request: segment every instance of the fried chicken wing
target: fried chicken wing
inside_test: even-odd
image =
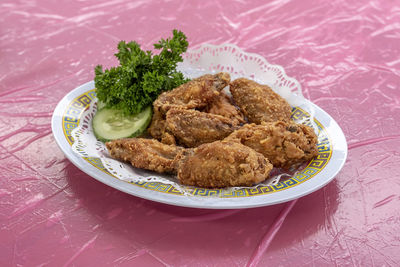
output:
[[[156,140],[152,139],[134,138],[130,138],[128,139],[124,139],[114,140],[106,143],[106,146],[111,156],[116,159],[131,163],[135,167],[155,171],[161,173],[175,173],[176,169],[174,160],[177,154],[183,150],[181,147],[165,145]]]
[[[239,143],[216,141],[216,142],[204,144],[196,148],[182,151],[177,157],[177,168],[178,166],[177,176],[180,182],[186,185],[203,187],[208,188],[219,188],[233,186],[250,186],[263,181],[267,178],[272,168],[272,166],[266,158],[261,154],[250,148]]]
[[[230,119],[219,115],[211,114],[195,110],[171,109],[166,113],[166,133],[172,135],[178,143],[186,147],[195,147],[205,143],[213,142],[218,140],[222,140],[238,128]]]
[[[230,98],[226,93],[222,92],[221,92],[219,96],[216,96],[212,102],[204,109],[204,112],[223,116],[227,118],[232,119],[231,120],[233,124],[238,125],[245,123],[244,117],[243,115],[238,108],[234,106],[230,99]]]
[[[230,83],[230,90],[234,100],[241,110],[251,123],[261,124],[263,122],[271,122],[280,120],[283,121],[290,121],[291,113],[291,108],[287,101],[276,93],[268,86],[259,84],[257,82],[244,78],[239,78]]]
[[[215,97],[219,95],[220,91],[230,83],[230,75],[227,73],[219,73],[214,75],[207,74],[192,80],[176,88],[171,91],[162,93],[153,103],[153,118],[148,131],[154,138],[161,139],[165,129],[165,115],[169,109],[173,108],[186,109],[202,108],[208,105]]]
[[[291,122],[277,121],[279,122],[267,123],[262,125],[250,124],[245,125],[231,134],[224,140],[238,142],[255,150],[263,155],[270,160],[274,167],[278,167],[287,168],[293,165],[310,160],[318,154],[317,145],[317,137],[312,128],[308,126]]]

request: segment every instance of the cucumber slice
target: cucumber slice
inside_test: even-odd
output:
[[[92,122],[94,133],[97,139],[101,141],[105,142],[116,139],[124,138],[135,137],[143,133],[149,124],[151,120],[152,114],[152,109],[150,105],[140,113],[135,115],[124,115],[120,110],[105,108],[98,110],[93,118]]]

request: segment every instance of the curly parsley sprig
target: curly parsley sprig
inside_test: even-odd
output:
[[[118,47],[119,52],[114,55],[119,59],[120,65],[103,71],[103,67],[99,65],[95,67],[95,83],[98,100],[104,103],[106,107],[120,110],[127,114],[133,115],[138,113],[148,106],[164,91],[170,90],[188,81],[184,77],[182,73],[176,70],[177,63],[183,61],[181,54],[187,50],[188,44],[187,39],[184,33],[174,29],[172,39],[161,39],[158,43],[154,44],[154,48],[161,51],[158,55],[153,55],[151,51],[143,51],[138,43],[134,41],[127,43],[124,41],[119,42]]]

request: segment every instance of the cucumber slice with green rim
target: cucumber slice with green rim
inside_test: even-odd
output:
[[[151,120],[152,114],[152,109],[150,105],[140,113],[135,115],[124,115],[122,111],[114,109],[104,108],[97,111],[93,118],[92,122],[94,133],[97,139],[101,141],[106,142],[111,140],[124,138],[135,137],[143,133],[149,124]]]

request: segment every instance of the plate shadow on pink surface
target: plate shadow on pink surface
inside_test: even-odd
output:
[[[132,242],[139,250],[151,244],[151,251],[157,255],[170,254],[190,255],[205,253],[223,257],[231,255],[246,256],[250,257],[257,246],[273,224],[287,203],[264,207],[248,209],[226,210],[212,210],[178,207],[146,200],[126,194],[101,183],[83,173],[70,163],[66,170],[67,181],[73,192],[73,198],[77,199],[88,215],[87,218],[104,230],[108,231],[110,235],[126,242]],[[287,217],[282,227],[291,234],[286,233],[279,243],[272,245],[269,250],[278,250],[284,248],[312,235],[324,226],[332,215],[336,212],[339,200],[337,182],[334,180],[326,187],[298,200]],[[207,247],[210,242],[221,250],[208,251]],[[117,249],[124,249],[123,245],[119,247],[116,243]],[[288,229],[285,225],[293,226]]]

